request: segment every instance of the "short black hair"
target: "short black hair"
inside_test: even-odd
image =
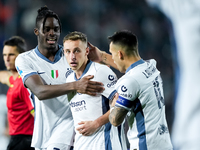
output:
[[[119,45],[124,48],[124,49],[127,54],[131,54],[134,51],[138,53],[138,43],[137,36],[130,31],[128,30],[122,30],[117,32],[116,32],[111,36],[108,37],[108,38],[110,41],[111,42],[114,44]]]
[[[13,36],[7,40],[4,41],[4,47],[5,45],[10,46],[16,46],[17,47],[17,51],[20,53],[22,53],[26,51],[27,51],[27,46],[25,41],[22,37],[18,36]]]
[[[44,30],[44,25],[47,18],[49,17],[53,17],[58,20],[58,22],[60,26],[60,34],[61,32],[61,22],[57,14],[51,10],[46,6],[43,7],[42,6],[39,10],[38,8],[38,12],[37,10],[38,14],[36,18],[35,27],[38,28],[39,28],[39,22],[43,19],[44,19],[43,22],[43,28]]]

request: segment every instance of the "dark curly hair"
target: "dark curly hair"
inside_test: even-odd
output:
[[[42,8],[38,9],[38,12],[37,10],[38,14],[36,18],[35,27],[38,28],[39,28],[39,22],[43,19],[44,19],[43,22],[43,29],[44,27],[45,22],[48,17],[53,17],[58,20],[60,27],[60,33],[61,31],[61,22],[57,14],[51,10],[46,6],[43,6],[45,7],[40,7]]]

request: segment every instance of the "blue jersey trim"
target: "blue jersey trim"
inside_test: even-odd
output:
[[[142,59],[141,59],[136,62],[130,65],[126,71],[126,73],[133,68],[143,63],[144,63],[146,62]]]
[[[118,92],[115,90],[109,95],[108,99],[111,100],[115,97],[113,96]]]
[[[121,105],[130,109],[130,107],[131,109],[134,103],[134,101],[129,101],[131,100],[126,99],[123,97],[119,96],[119,97],[116,102],[117,103],[120,105]]]
[[[36,115],[35,111],[36,112],[35,97],[34,95],[31,91],[31,101],[33,102],[34,110],[34,122],[35,124]]]
[[[86,65],[86,67],[81,76],[78,80],[76,77],[76,74],[74,72],[74,77],[75,81],[78,81],[79,80],[86,74],[90,67],[93,62],[90,60],[89,59]]]
[[[63,52],[63,47],[60,45],[58,45],[59,49],[56,53],[55,58],[54,56],[54,61],[53,62],[48,59],[42,54],[40,52],[38,48],[38,46],[34,49],[35,53],[42,59],[52,64],[56,63],[57,62],[62,58]]]
[[[38,74],[37,72],[32,72],[24,76],[23,81],[24,86],[25,84],[25,82],[27,78],[33,75]],[[26,86],[25,85],[25,87],[26,87]]]
[[[134,100],[134,110],[133,110],[135,114],[136,122],[138,133],[137,137],[139,138],[139,149],[143,150],[147,150],[146,135],[144,116],[141,104],[139,99],[137,98],[138,99]]]
[[[105,127],[104,131],[105,145],[105,150],[112,150],[112,146],[110,137],[111,123],[110,122],[104,125]],[[104,115],[109,109],[109,101],[106,97],[102,96],[102,109]]]
[[[121,133],[121,129],[122,131],[121,126],[123,125],[119,125],[117,128],[118,132],[118,136],[120,143],[121,147],[124,147],[122,146]]]
[[[30,91],[31,95],[30,98],[31,96],[31,100],[33,104],[33,105],[35,109],[35,98],[34,94]]]

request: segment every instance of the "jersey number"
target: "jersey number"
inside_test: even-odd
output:
[[[160,76],[158,76],[158,78],[157,76],[153,82],[154,87],[154,91],[158,102],[158,104],[159,109],[161,109],[161,107],[165,105],[164,102],[164,97],[162,91],[161,93],[162,84],[162,80]]]

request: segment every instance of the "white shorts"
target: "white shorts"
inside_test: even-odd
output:
[[[55,143],[54,144],[50,144],[47,148],[35,148],[35,150],[70,150],[71,146],[67,145],[68,144]]]

